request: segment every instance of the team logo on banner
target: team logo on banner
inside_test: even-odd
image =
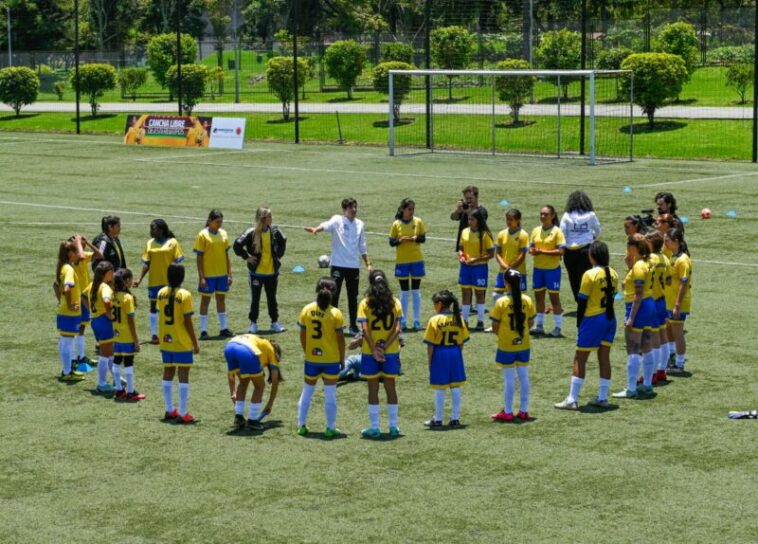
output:
[[[141,115],[128,115],[126,121],[124,144],[130,144],[179,147],[208,147],[210,142],[210,134],[212,130],[213,119],[209,117],[180,116],[169,116],[145,114]]]

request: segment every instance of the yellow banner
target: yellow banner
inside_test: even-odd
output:
[[[212,118],[208,117],[154,115],[150,114],[128,115],[126,121],[124,144],[181,147],[209,147],[209,137],[212,127]]]

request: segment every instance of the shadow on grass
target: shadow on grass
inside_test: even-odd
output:
[[[36,117],[40,114],[37,113],[25,113],[18,116],[14,114],[4,116],[0,118],[0,122],[18,120],[31,118]]]
[[[684,371],[680,373],[672,373],[670,372],[668,373],[669,381],[672,381],[671,378],[690,378],[694,375],[690,372],[688,371]]]
[[[696,98],[690,98],[686,99],[678,99],[673,101],[672,104],[675,105],[690,105],[696,103],[697,103],[698,99]]]
[[[337,98],[332,98],[326,101],[329,103],[347,103],[358,102],[363,100],[363,97],[355,97],[351,98],[347,97],[335,97]]]
[[[262,436],[265,432],[269,430],[283,427],[283,424],[281,420],[271,420],[263,423],[263,430],[252,430],[247,428],[240,430],[232,429],[226,432],[226,435],[231,437],[248,438],[258,436]]]
[[[295,120],[294,116],[290,116],[290,118],[286,120],[282,118],[280,119],[267,120],[266,123],[269,124],[294,124]],[[301,122],[309,119],[307,118],[309,117],[300,116],[299,119]]]
[[[456,104],[470,99],[470,96],[462,96],[464,97],[441,98],[437,98],[433,100],[433,103],[438,104]]]
[[[539,420],[537,418],[529,416],[527,420],[522,420],[516,417],[515,416],[513,420],[509,421],[491,420],[492,424],[498,425],[511,426],[518,426]]]
[[[367,442],[380,442],[378,443],[387,442],[393,442],[397,440],[401,439],[405,437],[405,435],[401,434],[396,437],[389,436],[389,433],[382,433],[379,438],[366,438],[361,435],[360,439]]]
[[[575,317],[577,316],[577,312],[575,311],[567,311],[569,312],[564,312],[564,317]]]
[[[400,118],[394,122],[394,126],[400,126],[413,124],[415,122],[415,118]],[[372,124],[376,128],[389,128],[389,122],[385,120],[386,121],[377,121]]]
[[[611,412],[618,410],[620,406],[615,404],[609,404],[607,408],[603,408],[595,406],[588,405],[584,405],[578,408],[578,412],[584,414],[600,414],[604,413]]]
[[[536,124],[536,121],[529,121],[521,120],[516,123],[511,122],[497,123],[495,128],[508,129],[515,129],[527,127]]]
[[[538,100],[537,99],[537,103],[542,104],[557,104],[559,101],[556,96],[551,96],[549,97],[545,97]],[[580,102],[581,97],[575,96],[568,97],[560,97],[560,103],[562,104],[569,103]]]
[[[341,432],[333,437],[331,438],[326,438],[323,432],[310,432],[302,438],[304,438],[312,440],[329,441],[342,440],[347,438],[347,434]]]
[[[658,133],[661,132],[668,132],[683,129],[687,127],[689,123],[678,121],[656,121],[652,127],[646,122],[632,124],[634,135]],[[630,129],[629,124],[620,128],[619,131],[625,134],[629,134]]]
[[[461,423],[460,425],[454,426],[444,425],[437,427],[425,427],[425,430],[431,432],[440,432],[457,431],[466,429],[469,425]]]
[[[105,393],[103,392],[98,391],[95,386],[95,388],[89,389],[87,390],[91,395],[95,397],[99,397],[103,398],[107,400],[112,400],[115,396],[115,388],[113,391]]]
[[[88,115],[84,115],[80,116],[80,122],[87,122],[98,121],[116,117],[120,114],[110,113],[103,113],[96,116]],[[71,120],[72,122],[76,122],[76,117],[72,117]]]

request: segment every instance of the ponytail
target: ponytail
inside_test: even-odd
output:
[[[72,251],[76,251],[75,245],[70,241],[65,241],[60,243],[59,250],[56,267],[55,282],[57,285],[60,281],[60,274],[63,266],[68,263],[68,254]]]
[[[463,327],[463,322],[461,316],[460,306],[458,300],[452,292],[446,289],[437,292],[431,297],[434,304],[440,303],[443,309],[448,310],[452,308],[452,311],[454,323],[457,327]]]
[[[522,338],[524,335],[525,329],[524,325],[526,317],[523,311],[523,305],[521,287],[521,275],[517,270],[510,269],[504,273],[504,280],[510,287],[515,318],[516,318],[516,330]]]
[[[676,241],[678,244],[678,251],[675,256],[677,257],[684,253],[689,256],[689,250],[684,238],[684,232],[680,229],[675,227],[670,229],[666,232],[666,236],[670,239]]]
[[[615,313],[613,305],[616,293],[613,287],[611,272],[609,267],[610,255],[607,244],[601,241],[597,240],[591,243],[589,250],[589,255],[596,264],[604,269],[605,275],[606,285],[604,302],[606,315],[609,320],[615,318]]]
[[[94,309],[99,289],[104,280],[104,276],[110,271],[113,271],[113,264],[104,260],[99,262],[95,268],[91,289],[89,295],[89,307]]]
[[[326,276],[319,279],[317,283],[316,290],[317,295],[316,302],[319,308],[324,311],[331,305],[336,288],[336,282],[330,277]]]
[[[168,283],[171,288],[168,301],[168,305],[173,311],[173,307],[175,299],[175,293],[176,289],[180,288],[184,280],[185,274],[185,267],[179,264],[173,263],[168,266],[167,277]]]
[[[376,269],[369,274],[369,279],[370,285],[366,293],[366,297],[368,300],[368,306],[376,316],[383,319],[386,315],[393,315],[394,311],[394,298],[391,290],[387,282],[385,273],[382,270]]]

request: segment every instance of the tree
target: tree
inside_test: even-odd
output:
[[[596,63],[596,68],[603,70],[617,70],[621,69],[621,65],[626,58],[634,52],[631,49],[621,47],[615,48],[603,49],[598,55]],[[616,96],[617,100],[621,98],[619,82],[619,77],[615,78],[616,92]]]
[[[107,48],[116,49],[122,46],[139,15],[140,3],[136,0],[88,0],[88,11],[90,28],[93,33],[98,51],[103,51]]]
[[[434,61],[440,68],[450,70],[463,69],[467,68],[470,62],[474,44],[474,37],[464,27],[458,26],[449,26],[433,30],[430,37],[431,45],[431,55]],[[452,86],[453,76],[448,76],[448,99],[452,101]]]
[[[374,89],[384,94],[389,94],[389,70],[412,70],[416,67],[406,62],[398,61],[390,61],[381,63],[374,68],[372,74],[372,81]],[[400,119],[400,107],[405,98],[409,93],[411,89],[411,75],[400,75],[396,74],[393,78],[393,117],[396,124]]]
[[[223,55],[226,41],[230,33],[230,27],[232,20],[229,14],[233,8],[231,0],[207,0],[207,12],[210,25],[212,30],[214,45],[216,50],[217,60],[217,68],[223,69],[224,63],[224,59]],[[219,94],[223,94],[223,79],[217,79]],[[215,97],[215,87],[212,91],[212,97]]]
[[[123,68],[118,73],[118,84],[121,90],[122,96],[129,97],[134,101],[136,101],[138,89],[147,82],[148,73],[145,68]]]
[[[176,35],[168,33],[153,36],[148,43],[147,54],[147,61],[154,78],[158,82],[162,88],[166,88],[166,74],[168,69],[177,62],[177,42]],[[182,65],[193,63],[197,55],[197,45],[193,37],[187,34],[181,34],[182,56]],[[169,88],[169,101],[173,101],[173,92]]]
[[[0,69],[0,101],[5,104],[14,109],[17,117],[20,117],[20,111],[22,106],[34,103],[36,101],[40,88],[39,77],[34,71],[26,67],[9,67]]]
[[[570,31],[566,29],[562,29],[558,31],[552,31],[544,33],[536,50],[536,55],[541,66],[546,69],[553,70],[568,70],[579,69],[581,62],[581,37],[579,33]],[[569,77],[562,78],[563,98],[568,98]]]
[[[181,67],[182,85],[182,107],[185,111],[187,115],[191,115],[194,108],[203,97],[205,93],[205,87],[208,77],[208,69],[205,65],[195,64],[183,64]],[[178,94],[179,83],[177,65],[172,65],[166,73],[166,83],[172,94]]]
[[[519,111],[523,107],[533,91],[536,81],[535,76],[503,76],[496,79],[496,88],[498,92],[499,99],[504,102],[508,103],[511,110],[512,124],[519,125]],[[527,61],[520,59],[509,59],[500,62],[495,66],[499,70],[527,70],[531,67]]]
[[[98,99],[103,95],[105,91],[115,89],[117,81],[117,74],[115,68],[108,64],[88,64],[80,67],[79,80],[77,80],[75,72],[72,72],[70,78],[73,89],[87,96],[90,104],[92,116],[96,116],[99,108]]]
[[[400,42],[391,42],[389,43],[385,43],[382,48],[382,58],[383,62],[397,61],[412,64],[413,62],[414,49],[412,45]]]
[[[638,104],[647,116],[650,128],[653,128],[655,111],[668,101],[678,96],[687,77],[687,70],[684,60],[679,56],[666,53],[640,53],[631,55],[622,62],[621,69],[630,70],[634,73],[634,91],[633,95],[634,103]],[[628,96],[630,84],[629,79],[623,79],[622,84],[622,91]]]
[[[266,74],[269,90],[277,96],[282,104],[282,113],[284,121],[289,121],[290,113],[290,104],[295,95],[294,80],[294,62],[293,57],[288,57],[278,56],[269,60],[267,64]],[[302,58],[298,57],[298,84],[305,85],[306,80],[313,77],[313,70],[307,60]]]
[[[176,8],[178,2],[180,11],[180,22],[182,31],[198,39],[202,39],[205,33],[206,21],[203,16],[206,9],[206,0],[142,0],[144,7],[144,16],[141,22],[141,30],[150,34],[176,33]]]
[[[215,100],[217,93],[222,89],[223,85],[224,71],[222,67],[218,66],[213,67],[208,69],[208,87],[211,94],[211,100]]]
[[[699,60],[697,35],[694,28],[691,24],[681,21],[674,23],[668,24],[663,27],[659,33],[655,45],[656,51],[678,55],[683,59],[688,73],[687,80],[689,80],[691,76],[698,67]]]
[[[352,90],[358,77],[361,74],[366,61],[366,49],[353,40],[335,41],[327,50],[325,54],[324,59],[328,74],[337,81],[340,88],[347,91],[349,100],[353,98]]]
[[[54,51],[70,48],[67,38],[67,34],[71,26],[71,2],[65,3],[58,0],[2,0],[2,3],[10,5],[12,22],[12,46],[14,51]],[[5,6],[0,6],[0,28],[7,29],[6,12]],[[0,43],[4,51],[7,47],[7,34],[3,29],[0,33]]]
[[[750,64],[738,63],[729,67],[725,75],[726,79],[726,85],[735,89],[740,97],[740,104],[746,104],[746,94],[749,87],[753,84],[754,76],[754,67]]]

